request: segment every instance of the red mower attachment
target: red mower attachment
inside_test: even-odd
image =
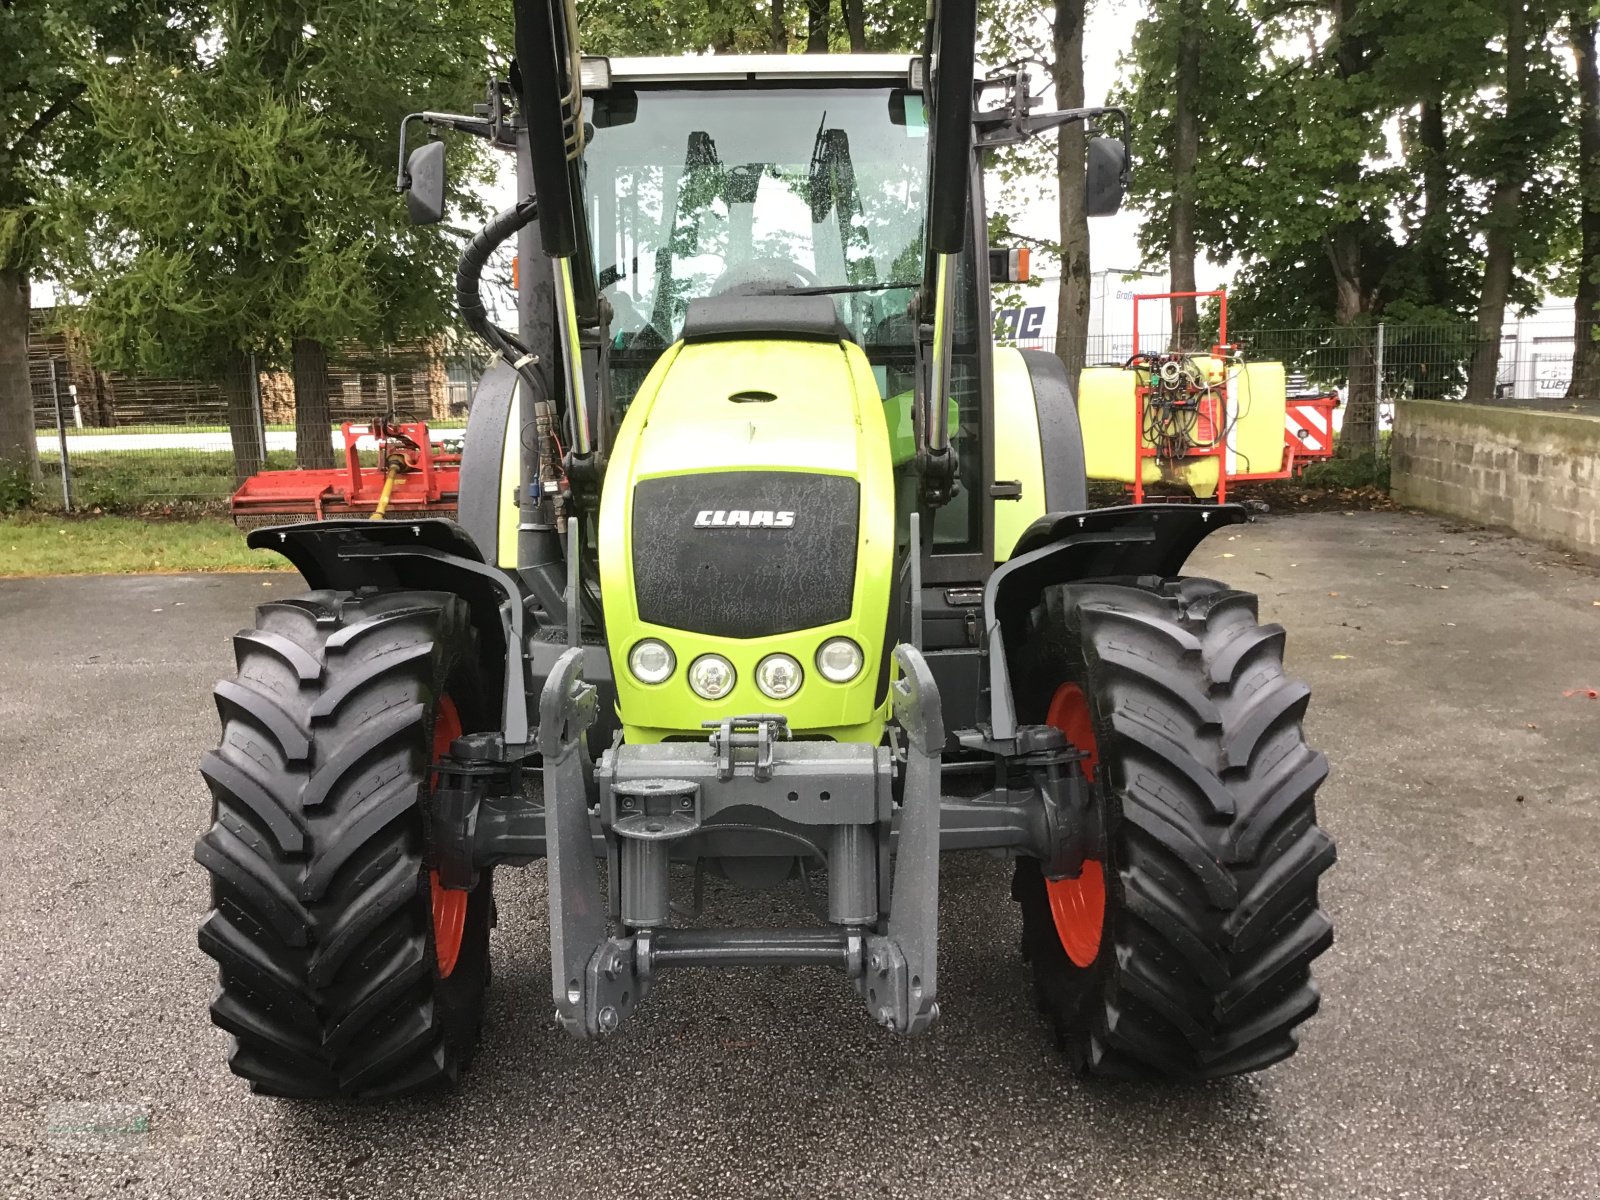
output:
[[[345,461],[343,468],[263,471],[247,479],[231,498],[231,512],[237,525],[252,526],[290,521],[366,515],[377,518],[392,512],[412,516],[452,516],[458,508],[460,454],[436,450],[426,422],[393,422],[379,418],[364,424],[345,422],[341,425]],[[361,452],[370,454],[374,465],[362,466]]]

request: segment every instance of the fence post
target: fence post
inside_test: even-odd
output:
[[[1379,446],[1374,449],[1381,447],[1382,417],[1382,408],[1384,392],[1384,367],[1386,328],[1385,323],[1380,321],[1377,327],[1375,357],[1374,414],[1374,420],[1378,430]]]
[[[63,504],[65,511],[71,513],[73,504],[69,456],[59,378],[58,360],[50,358],[50,374],[53,403],[61,466]]]

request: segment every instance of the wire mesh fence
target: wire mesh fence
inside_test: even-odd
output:
[[[223,508],[237,486],[240,468],[223,388],[216,382],[141,378],[96,370],[66,337],[46,334],[31,343],[30,378],[42,479],[36,499],[41,507],[74,510],[133,510],[171,506]],[[344,421],[365,422],[375,418],[428,421],[430,429],[447,435],[464,427],[469,396],[488,360],[464,338],[444,338],[423,345],[375,352],[349,347],[328,355],[329,440],[336,454],[343,448],[338,426]],[[251,446],[262,447],[266,469],[288,469],[298,465],[293,383],[285,371],[261,369],[251,372],[251,427],[241,432]]]
[[[99,371],[67,336],[40,328],[33,339],[30,371],[42,476],[39,504],[70,509],[134,509],[175,505],[224,507],[237,485],[238,471],[225,396],[216,382],[141,378]],[[1600,368],[1586,387],[1582,357],[1574,384],[1575,349],[1586,349],[1589,331],[1575,341],[1572,321],[1519,321],[1506,327],[1499,342],[1486,346],[1468,325],[1377,325],[1362,327],[1232,327],[1228,338],[1251,360],[1284,362],[1292,391],[1338,394],[1343,402],[1334,419],[1341,425],[1353,399],[1375,406],[1380,430],[1392,423],[1395,402],[1417,398],[1600,414]],[[330,442],[339,449],[338,422],[384,418],[428,421],[432,429],[447,433],[462,428],[473,388],[488,360],[469,337],[452,335],[425,344],[376,352],[347,347],[329,354]],[[264,467],[277,470],[297,465],[293,386],[286,372],[262,369],[253,373],[251,442],[264,448]],[[1092,332],[1077,360],[1089,365],[1126,362],[1137,350],[1165,349],[1172,337],[1159,313],[1152,313],[1136,344],[1131,330]],[[1013,322],[996,330],[1001,342],[1056,352],[1057,341]]]

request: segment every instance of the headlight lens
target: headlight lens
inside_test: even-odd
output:
[[[688,677],[690,685],[695,693],[705,699],[715,700],[726,696],[734,687],[736,675],[732,664],[720,655],[706,654],[695,659],[689,668]]]
[[[803,683],[803,671],[798,661],[788,654],[770,654],[760,661],[756,669],[756,683],[761,692],[770,698],[785,699],[795,694]]]
[[[629,669],[636,679],[647,684],[658,684],[669,678],[675,669],[675,655],[665,643],[655,639],[645,639],[637,643],[629,653],[628,661]]]
[[[860,674],[865,663],[862,649],[851,639],[840,637],[827,640],[819,649],[816,656],[816,662],[818,669],[825,679],[835,683],[848,683]]]

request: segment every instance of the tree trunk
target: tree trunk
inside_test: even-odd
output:
[[[334,466],[328,388],[327,354],[324,345],[316,339],[296,337],[292,345],[292,374],[295,403],[296,463],[301,469],[326,469]]]
[[[1199,100],[1201,59],[1205,26],[1200,0],[1178,0],[1177,58],[1174,80],[1174,138],[1172,150],[1171,240],[1169,246],[1170,290],[1179,293],[1196,291],[1195,172],[1198,156],[1199,134],[1196,106]],[[1197,303],[1192,297],[1173,301],[1171,348],[1176,350],[1197,347]]]
[[[1414,144],[1405,147],[1405,160],[1414,163],[1422,178],[1423,204],[1413,239],[1423,291],[1423,303],[1443,309],[1452,308],[1450,245],[1453,209],[1451,194],[1454,184],[1450,158],[1443,96],[1436,96],[1422,100],[1414,130]],[[1410,395],[1419,399],[1441,399],[1450,385],[1448,370],[1415,376],[1410,382]]]
[[[864,17],[863,0],[841,0],[841,5],[848,32],[851,53],[865,53],[867,48]]]
[[[1057,180],[1060,223],[1061,263],[1056,350],[1075,386],[1086,361],[1091,284],[1089,230],[1084,206],[1085,168],[1085,138],[1082,122],[1064,126],[1057,138]],[[1053,80],[1057,107],[1074,108],[1084,105],[1083,35],[1086,0],[1056,0],[1053,29]]]
[[[1514,272],[1520,197],[1529,175],[1527,153],[1513,153],[1509,138],[1503,138],[1500,146],[1503,165],[1494,188],[1486,230],[1486,251],[1484,275],[1474,333],[1475,347],[1469,374],[1466,400],[1483,404],[1494,400],[1501,356],[1501,336]],[[1510,130],[1520,114],[1525,94],[1527,58],[1526,0],[1511,0],[1507,7],[1503,126]]]
[[[1353,458],[1376,450],[1378,443],[1377,374],[1371,330],[1363,326],[1374,305],[1375,298],[1365,279],[1361,225],[1354,220],[1336,226],[1326,238],[1326,248],[1335,279],[1335,318],[1349,340],[1345,415],[1335,451],[1340,458]],[[1351,95],[1350,81],[1367,69],[1364,42],[1350,30],[1360,0],[1334,0],[1330,8],[1332,44],[1335,48],[1339,78],[1345,86],[1345,105],[1355,107],[1361,100]],[[1339,180],[1345,189],[1353,189],[1360,181],[1362,165],[1352,159],[1340,168]]]
[[[1570,13],[1571,41],[1577,64],[1579,156],[1578,188],[1580,199],[1581,251],[1575,309],[1573,370],[1566,398],[1570,403],[1592,405],[1600,402],[1600,308],[1600,67],[1596,60],[1596,22],[1587,5],[1574,5]]]
[[[1350,340],[1347,361],[1347,392],[1345,414],[1335,453],[1342,458],[1351,458],[1375,451],[1378,443],[1377,376],[1372,330],[1363,324],[1371,308],[1371,295],[1363,285],[1359,227],[1348,223],[1337,228],[1329,239],[1328,248],[1336,282],[1335,317]]]
[[[771,42],[771,48],[774,53],[788,53],[788,37],[786,7],[785,0],[771,0],[769,12],[769,30]]]
[[[38,457],[29,369],[28,352],[31,289],[28,275],[20,269],[2,269],[0,273],[0,483],[19,475],[35,486],[41,479]]]
[[[807,53],[828,53],[829,47],[830,0],[807,0],[808,20]]]
[[[252,378],[251,359],[244,351],[229,351],[223,365],[222,389],[227,409],[234,464],[235,483],[239,484],[262,469],[265,461]]]

